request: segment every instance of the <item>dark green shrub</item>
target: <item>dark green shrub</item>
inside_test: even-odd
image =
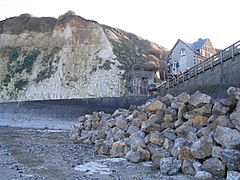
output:
[[[6,74],[4,79],[3,82],[3,86],[7,86],[10,81],[11,81],[11,76],[8,74]]]
[[[12,62],[16,61],[19,56],[20,52],[20,48],[18,47],[14,48],[12,48],[12,49],[9,53],[9,61]]]
[[[18,90],[23,90],[24,87],[29,83],[28,79],[20,79],[16,81],[14,85],[15,89]]]

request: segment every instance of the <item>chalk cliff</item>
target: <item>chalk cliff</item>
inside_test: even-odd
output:
[[[91,20],[86,20],[70,11],[56,19],[49,17],[36,18],[28,14],[23,14],[19,16],[10,18],[0,22],[0,81],[1,85],[0,90],[0,101],[12,101],[33,100],[56,99],[105,97],[123,96],[126,92],[126,73],[132,69],[133,65],[143,64],[152,60],[157,68],[162,54],[166,49],[132,34],[118,29],[103,25]]]

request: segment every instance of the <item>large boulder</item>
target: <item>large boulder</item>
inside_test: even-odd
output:
[[[205,171],[209,172],[215,176],[216,177],[220,178],[224,178],[226,175],[226,168],[224,164],[217,158],[211,158],[207,159],[207,160],[203,162],[202,169]]]
[[[123,157],[127,154],[125,154],[125,148],[126,144],[123,140],[119,140],[121,141],[118,141],[112,144],[112,146],[110,152],[110,156],[115,157]]]
[[[240,88],[232,87],[231,87],[227,90],[227,94],[233,99],[236,100],[240,100]]]
[[[196,92],[192,95],[191,96],[189,100],[188,101],[189,104],[195,107],[200,107],[206,104],[212,103],[211,102],[212,97],[206,94],[202,93],[199,91],[198,91]]]
[[[240,132],[238,130],[229,128],[227,127],[218,126],[214,135],[214,140],[218,143],[225,147],[230,148],[231,148],[237,144],[240,144]]]
[[[176,158],[171,157],[168,157],[160,159],[160,173],[167,175],[172,175],[176,174],[180,171],[182,162],[181,160],[177,160]]]
[[[158,100],[157,100],[153,102],[152,102],[148,105],[145,107],[144,111],[148,113],[154,114],[158,111],[157,110],[165,108],[167,106],[165,104]]]
[[[238,150],[229,149],[225,149],[221,151],[221,154],[220,159],[222,160],[223,164],[225,164],[227,166],[228,170],[237,171],[239,172],[240,170],[240,151]]]
[[[237,129],[240,131],[240,101],[238,101],[236,108],[231,114],[230,117],[231,122],[235,127]]]
[[[203,137],[199,140],[194,143],[193,144],[190,149],[192,153],[193,156],[197,159],[203,159],[209,157],[211,157],[212,153],[212,145],[213,147],[212,143],[213,143],[211,136],[206,136],[208,137]]]

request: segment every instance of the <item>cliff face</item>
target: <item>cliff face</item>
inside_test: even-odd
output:
[[[125,34],[134,35],[107,26],[101,25],[94,21],[86,20],[69,12],[57,18],[38,18],[25,14],[12,18],[0,22],[0,81],[1,85],[0,90],[0,101],[40,100],[47,99],[59,99],[120,96],[124,95],[125,84],[124,77],[127,71],[135,64],[149,61],[148,56],[153,52],[147,52],[152,48],[147,48],[142,45],[136,44],[142,39],[134,37],[139,40],[134,40]],[[155,55],[160,57],[162,49],[158,48]]]

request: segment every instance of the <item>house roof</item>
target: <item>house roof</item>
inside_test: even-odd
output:
[[[166,59],[168,59],[172,53],[172,52],[175,48],[178,43],[181,42],[187,46],[189,48],[194,51],[195,51],[193,47],[192,48],[192,44],[183,42],[181,39],[178,39],[176,43],[175,43],[173,47],[167,56]]]
[[[186,45],[186,46],[196,53],[197,53],[199,49],[201,49],[208,40],[208,38],[206,39],[199,38],[198,41],[195,42],[191,44],[192,43],[188,43],[184,42],[180,39],[178,39],[178,40],[173,47],[167,56],[166,59],[168,59],[172,53],[172,52],[176,46],[179,42],[179,41]]]
[[[205,39],[199,38],[198,41],[197,41],[192,44],[195,50],[198,50],[202,48],[205,43],[206,43],[208,39]]]

